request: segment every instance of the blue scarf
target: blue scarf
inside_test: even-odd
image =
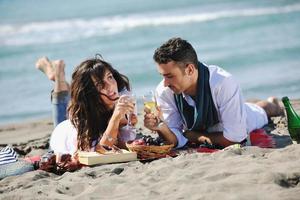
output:
[[[183,120],[186,124],[189,130],[198,131],[203,131],[207,130],[207,128],[219,123],[218,114],[213,101],[209,81],[209,77],[210,77],[208,68],[200,62],[198,62],[198,74],[197,87],[196,102],[195,100],[196,106],[196,113],[194,112],[194,108],[187,103],[182,94],[174,94],[175,102],[178,110]]]

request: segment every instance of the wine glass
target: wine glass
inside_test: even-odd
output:
[[[158,115],[157,104],[155,96],[153,91],[151,91],[149,92],[143,96],[144,106],[145,108],[149,109],[151,113],[153,113],[157,118],[158,119],[160,118],[156,115]],[[151,131],[154,133],[157,131]]]
[[[144,95],[143,98],[144,103],[144,107],[149,109],[151,113],[155,113],[156,111],[156,101],[155,96],[153,91],[150,91],[150,92]]]
[[[126,113],[127,122],[126,126],[122,127],[120,130],[120,134],[119,136],[121,141],[125,142],[133,140],[136,138],[136,130],[134,126],[132,126],[131,117],[131,116],[133,113]],[[120,96],[125,96],[128,103],[130,102],[134,104],[135,107],[134,112],[134,114],[138,114],[135,112],[137,111],[136,104],[136,98],[134,94],[133,94],[129,91],[126,90],[119,93]]]
[[[133,113],[128,113],[126,114],[127,118],[127,125],[125,126],[127,129],[131,129],[135,127],[132,126],[131,120],[131,116]],[[135,107],[136,107],[136,102],[136,98],[134,94],[130,94],[129,96],[128,94],[128,100],[127,98],[128,102],[135,104],[134,105],[134,106]],[[135,114],[136,114],[135,111],[137,109],[135,108],[134,107],[134,113]]]

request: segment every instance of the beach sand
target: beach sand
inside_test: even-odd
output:
[[[38,170],[17,176],[8,177],[0,181],[0,199],[252,199],[296,199],[300,199],[300,144],[292,144],[287,130],[285,117],[276,117],[265,129],[275,138],[277,149],[266,149],[255,147],[246,147],[239,149],[232,149],[210,154],[202,153],[182,154],[174,158],[165,158],[146,163],[136,161],[127,163],[111,164],[93,167],[87,167],[72,173],[66,173],[61,176]],[[0,148],[9,144],[18,149],[21,156],[40,155],[46,152],[50,135],[53,129],[53,125],[50,119],[37,121],[0,126]],[[292,103],[297,112],[300,113],[300,100],[293,100]],[[142,128],[140,119],[138,126]]]

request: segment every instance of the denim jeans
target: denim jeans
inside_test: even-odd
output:
[[[54,127],[55,127],[61,122],[67,119],[68,118],[67,113],[67,106],[70,99],[70,93],[67,91],[63,91],[59,92],[52,92],[51,95],[51,102],[53,106],[52,109],[53,115],[53,119]]]
[[[13,176],[22,174],[26,172],[32,171],[34,170],[34,166],[33,164],[26,161],[20,160],[19,160],[15,162],[2,165],[0,165],[0,180],[4,178],[9,176]]]
[[[55,127],[61,122],[67,119],[67,106],[70,99],[70,95],[68,91],[64,91],[60,92],[57,93],[52,91],[51,95],[51,100],[53,107],[52,111],[53,113],[53,119],[54,127]],[[28,162],[21,159],[20,159],[15,162],[1,165],[0,166],[0,180],[6,177],[11,176],[18,175],[22,174],[26,172],[32,171],[34,170],[34,166],[33,164]]]

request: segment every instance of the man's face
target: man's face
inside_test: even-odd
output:
[[[179,63],[172,61],[169,62],[165,64],[158,64],[157,67],[158,71],[163,77],[164,85],[165,87],[169,87],[174,93],[179,94],[187,90],[190,86],[190,84],[191,82],[189,77],[183,68],[184,63]]]

